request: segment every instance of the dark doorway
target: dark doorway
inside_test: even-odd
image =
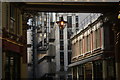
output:
[[[6,56],[6,60],[5,71],[5,80],[19,80],[20,78],[20,55],[16,54],[18,53],[11,52],[7,52]]]
[[[85,71],[85,80],[92,80],[92,62],[89,62],[84,65]]]
[[[93,68],[94,74],[94,80],[103,80],[102,73],[103,75],[102,71],[103,73],[102,68],[102,61],[95,61],[93,62],[93,66],[94,70]]]

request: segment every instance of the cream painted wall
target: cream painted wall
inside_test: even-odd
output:
[[[24,79],[28,78],[28,74],[27,67],[27,63],[23,63],[22,59],[24,58],[21,58],[21,78]]]

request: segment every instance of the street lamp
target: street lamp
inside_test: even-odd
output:
[[[64,29],[65,25],[66,27],[67,21],[64,21],[63,17],[64,16],[60,17],[60,21],[55,22],[59,25],[60,29]]]

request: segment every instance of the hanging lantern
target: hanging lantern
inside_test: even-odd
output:
[[[65,25],[66,27],[67,21],[64,21],[63,17],[64,16],[60,17],[60,21],[55,22],[59,25],[60,29],[64,29]]]

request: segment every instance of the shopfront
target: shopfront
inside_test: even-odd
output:
[[[17,54],[19,53],[12,52],[8,52],[6,53],[5,66],[5,80],[16,80],[20,79],[20,55]]]
[[[102,60],[96,60],[98,61],[93,61],[93,76],[94,80],[103,80],[103,76],[101,75],[103,75],[103,71],[102,66],[103,68],[102,64]]]
[[[115,62],[114,58],[109,58],[105,61],[107,62],[106,66],[107,64],[107,74],[108,72],[107,76],[107,80],[116,80],[115,77]]]
[[[79,65],[78,68],[78,75],[79,79],[77,80],[84,80],[84,66],[83,65]]]
[[[92,62],[87,62],[89,63],[84,64],[84,76],[85,80],[92,80]]]
[[[76,66],[74,67],[73,68],[73,80],[77,80],[77,66]]]

